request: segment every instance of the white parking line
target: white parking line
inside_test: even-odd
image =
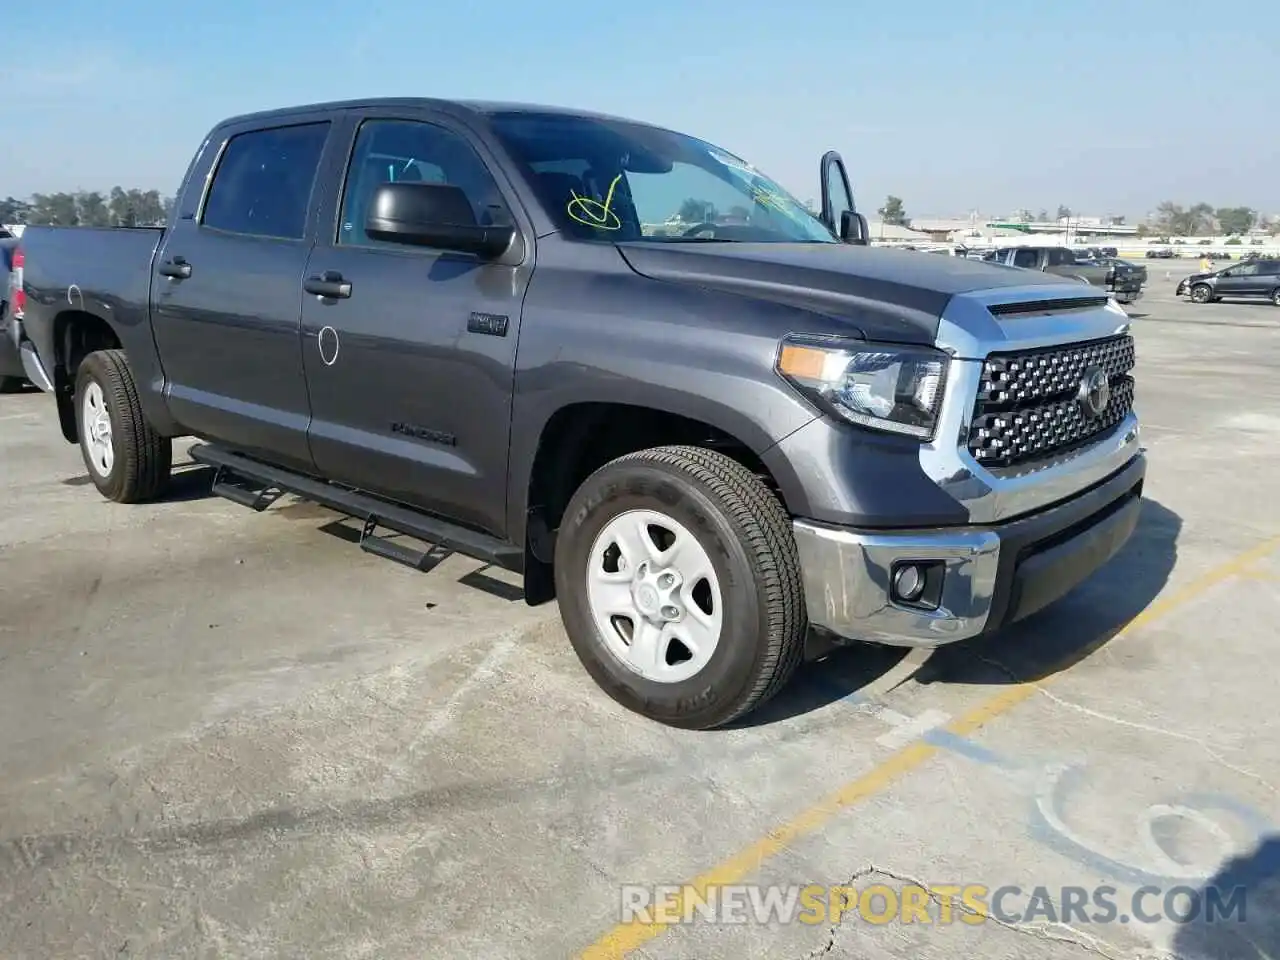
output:
[[[891,724],[892,729],[876,738],[876,743],[885,747],[896,749],[918,739],[928,732],[945,724],[951,719],[950,713],[930,708],[912,719],[894,711],[885,711],[879,717]],[[891,719],[884,714],[893,714]]]

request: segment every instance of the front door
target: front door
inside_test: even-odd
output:
[[[359,115],[353,138],[344,189],[326,235],[318,237],[305,273],[313,290],[317,280],[339,285],[338,296],[307,295],[302,309],[303,357],[312,402],[311,451],[320,472],[333,479],[458,520],[498,536],[505,535],[508,452],[515,356],[522,302],[531,271],[532,255],[519,267],[486,262],[473,255],[372,240],[363,231],[367,208],[379,183],[401,180],[444,182],[464,189],[480,224],[520,224],[509,191],[504,194],[482,157],[483,147],[444,117],[409,118],[372,112]]]
[[[244,131],[232,135],[221,152],[203,208],[177,219],[157,255],[152,286],[153,332],[164,371],[169,405],[177,421],[195,434],[305,471],[313,468],[306,439],[310,410],[300,348],[301,281],[309,253],[307,241],[310,199],[331,123],[320,121]]]

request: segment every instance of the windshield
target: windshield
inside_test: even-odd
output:
[[[640,240],[659,242],[725,241],[839,243],[828,228],[783,188],[738,157],[696,138],[641,124],[551,113],[500,112],[491,117],[494,132],[524,169],[546,209],[566,233],[580,239],[605,241]]]

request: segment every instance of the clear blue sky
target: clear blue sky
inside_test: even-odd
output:
[[[1194,3],[1187,0],[789,0],[632,0],[620,3],[489,0],[215,0],[211,4],[120,0],[12,0],[0,18],[0,195],[129,185],[172,192],[202,134],[226,114],[319,100],[386,95],[494,98],[582,106],[655,122],[704,137],[742,155],[804,199],[817,194],[817,159],[829,147],[845,155],[859,205],[870,214],[893,192],[914,216],[1006,212],[1019,206],[1141,216],[1163,199],[1280,210],[1280,1]]]

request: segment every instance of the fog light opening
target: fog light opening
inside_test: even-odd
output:
[[[926,584],[926,578],[923,569],[915,564],[904,564],[897,569],[892,580],[893,599],[911,603],[919,600],[924,591]]]

